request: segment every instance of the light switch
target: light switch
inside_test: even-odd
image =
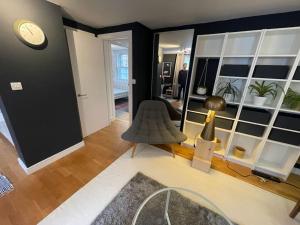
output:
[[[10,85],[11,85],[11,89],[14,91],[23,90],[22,83],[20,82],[11,82]]]

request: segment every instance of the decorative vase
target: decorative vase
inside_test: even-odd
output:
[[[239,158],[244,158],[246,151],[247,150],[240,146],[235,146],[233,150],[233,155]]]
[[[234,100],[233,94],[229,93],[224,93],[224,96],[223,96],[226,102],[233,102],[233,98]]]
[[[207,92],[207,88],[203,86],[199,86],[196,91],[197,94],[201,95],[205,95]]]
[[[267,97],[255,96],[254,95],[253,100],[254,105],[261,106],[263,106],[265,103],[267,99]]]

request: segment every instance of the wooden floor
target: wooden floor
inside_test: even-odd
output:
[[[52,211],[79,189],[103,170],[131,147],[130,143],[121,140],[120,135],[129,125],[125,122],[116,120],[109,126],[90,136],[85,139],[85,147],[63,158],[33,174],[28,176],[22,171],[17,162],[17,157],[12,146],[0,136],[0,171],[6,175],[14,184],[15,190],[0,199],[0,225],[32,225],[38,222]],[[300,196],[300,190],[284,184],[277,184],[272,182],[262,183],[254,176],[244,178],[229,169],[224,161],[220,159],[214,158],[213,163],[214,168],[228,174],[268,190],[287,197],[294,200]],[[177,154],[190,159],[193,153],[192,150],[176,145]],[[232,164],[229,166],[244,174],[250,174],[247,168]],[[300,180],[298,176],[293,176],[288,180],[300,186]]]

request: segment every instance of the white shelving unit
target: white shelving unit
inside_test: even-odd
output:
[[[253,97],[249,90],[249,85],[258,82],[276,83],[282,87],[285,93],[290,87],[295,91],[300,92],[300,78],[294,80],[294,75],[300,60],[300,27],[259,30],[240,32],[205,35],[198,35],[197,40],[193,65],[192,76],[188,96],[188,102],[186,110],[184,128],[184,133],[188,136],[188,140],[182,144],[193,148],[196,136],[201,133],[207,113],[201,105],[207,96],[200,96],[194,93],[194,87],[197,73],[198,60],[205,58],[212,58],[220,60],[216,69],[215,80],[213,90],[213,96],[217,93],[218,84],[230,80],[234,80],[236,85],[242,94],[231,102],[227,102],[227,106],[228,112],[222,113],[217,112],[216,119],[216,137],[221,140],[221,145],[214,155],[245,166],[280,178],[286,180],[292,170],[300,155],[300,132],[300,128],[291,127],[285,127],[277,124],[281,116],[289,116],[295,120],[300,124],[300,112],[296,109],[289,109],[283,103],[285,94],[279,90],[275,99],[269,98],[264,106],[258,106],[253,103]],[[280,79],[269,74],[265,74],[261,77],[255,73],[257,66],[266,66],[264,65],[279,66],[285,66],[288,70],[286,77]],[[247,76],[240,74],[233,74],[230,76],[222,74],[222,66],[231,64],[238,65],[247,65],[249,69]],[[243,146],[246,150],[245,158],[239,158],[233,155],[233,148],[236,146]],[[254,117],[244,119],[253,112],[261,113],[269,119],[265,121],[260,121]]]

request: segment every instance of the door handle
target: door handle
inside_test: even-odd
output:
[[[80,97],[84,97],[88,95],[86,94],[79,94],[76,96]]]

